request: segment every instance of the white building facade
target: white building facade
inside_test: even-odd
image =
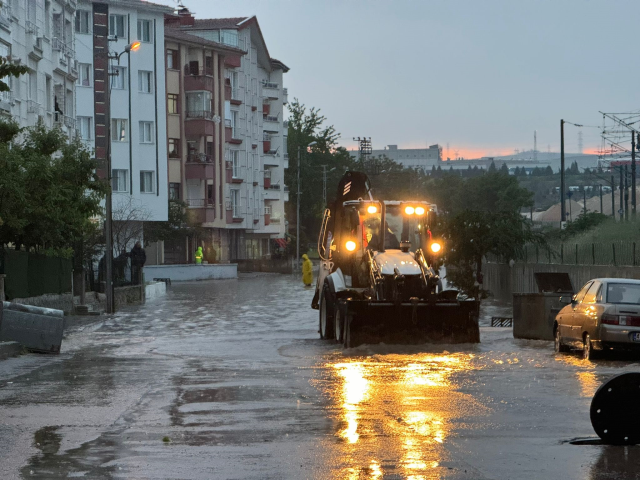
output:
[[[113,204],[114,211],[136,208],[138,221],[167,221],[168,215],[165,69],[164,38],[164,15],[173,11],[169,8],[140,0],[79,0],[75,14],[75,46],[78,74],[76,85],[76,124],[78,133],[90,148],[94,149],[96,158],[105,167],[107,140],[111,148]],[[136,41],[141,43],[136,52],[125,53],[125,47]],[[108,117],[106,88],[110,83],[110,123]],[[123,53],[118,60],[106,58],[107,49],[110,56]]]
[[[17,78],[8,79],[12,91],[0,93],[0,114],[11,117],[19,123],[21,127],[33,126],[41,120],[49,129],[58,123],[69,136],[75,135],[75,115],[76,101],[74,92],[78,74],[74,48],[74,29],[76,0],[2,0],[0,8],[0,56],[9,57],[12,63],[29,66],[29,72]]]
[[[284,183],[284,173],[288,165],[287,139],[284,118],[284,105],[288,102],[287,89],[283,87],[283,74],[289,70],[283,63],[270,57],[256,17],[242,18],[195,20],[194,25],[182,27],[184,31],[208,40],[239,48],[247,53],[237,56],[226,56],[225,61],[225,106],[224,110],[225,136],[224,152],[226,167],[226,176],[223,193],[225,200],[225,227],[228,233],[229,256],[231,260],[267,257],[271,251],[271,239],[284,238],[285,230],[284,202],[289,200]]]
[[[432,167],[440,165],[442,161],[442,147],[437,145],[432,145],[427,148],[416,149],[400,148],[396,145],[389,145],[383,149],[376,150],[372,150],[371,157],[385,156],[394,161],[402,165],[406,168],[421,169],[425,171],[430,171]],[[359,152],[355,150],[350,152],[351,156],[357,159],[359,158]]]

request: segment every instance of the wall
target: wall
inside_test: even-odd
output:
[[[162,282],[150,282],[145,285],[145,301],[151,300],[157,298],[162,297],[166,295],[166,283]]]
[[[515,263],[512,268],[508,264],[486,263],[483,265],[484,283],[484,288],[490,291],[495,298],[502,301],[511,302],[513,293],[538,293],[538,288],[533,274],[537,272],[565,272],[569,274],[575,292],[591,278],[608,278],[606,277],[640,279],[640,267],[606,266],[572,265],[546,264],[535,264]]]
[[[144,267],[144,276],[149,281],[155,278],[168,278],[172,281],[185,281],[215,279],[230,279],[237,278],[237,264],[220,264],[194,265],[148,265]]]
[[[293,269],[292,261],[288,259],[284,259],[280,260],[237,260],[238,271],[243,272],[270,272],[288,274],[292,273]]]

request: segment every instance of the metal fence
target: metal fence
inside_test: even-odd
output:
[[[15,298],[25,298],[49,294],[59,294],[71,292],[72,263],[70,259],[55,257],[9,249],[4,249],[0,245],[0,273],[6,274],[5,285],[5,292],[7,300]]]
[[[590,243],[584,244],[567,243],[551,244],[543,247],[535,245],[526,245],[523,250],[521,258],[513,259],[526,263],[551,264],[578,265],[628,266],[635,266],[640,265],[639,251],[637,252],[636,242],[613,242],[609,243]],[[506,263],[495,255],[489,255],[486,260],[491,263]]]

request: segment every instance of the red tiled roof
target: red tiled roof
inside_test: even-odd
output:
[[[238,24],[243,21],[248,19],[250,17],[234,17],[232,18],[202,19],[196,19],[194,24],[193,29],[234,29],[238,28]]]

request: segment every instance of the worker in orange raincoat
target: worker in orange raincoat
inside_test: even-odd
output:
[[[306,288],[307,287],[311,287],[313,280],[312,263],[307,254],[303,254],[302,257],[303,261],[302,268],[302,280]]]

